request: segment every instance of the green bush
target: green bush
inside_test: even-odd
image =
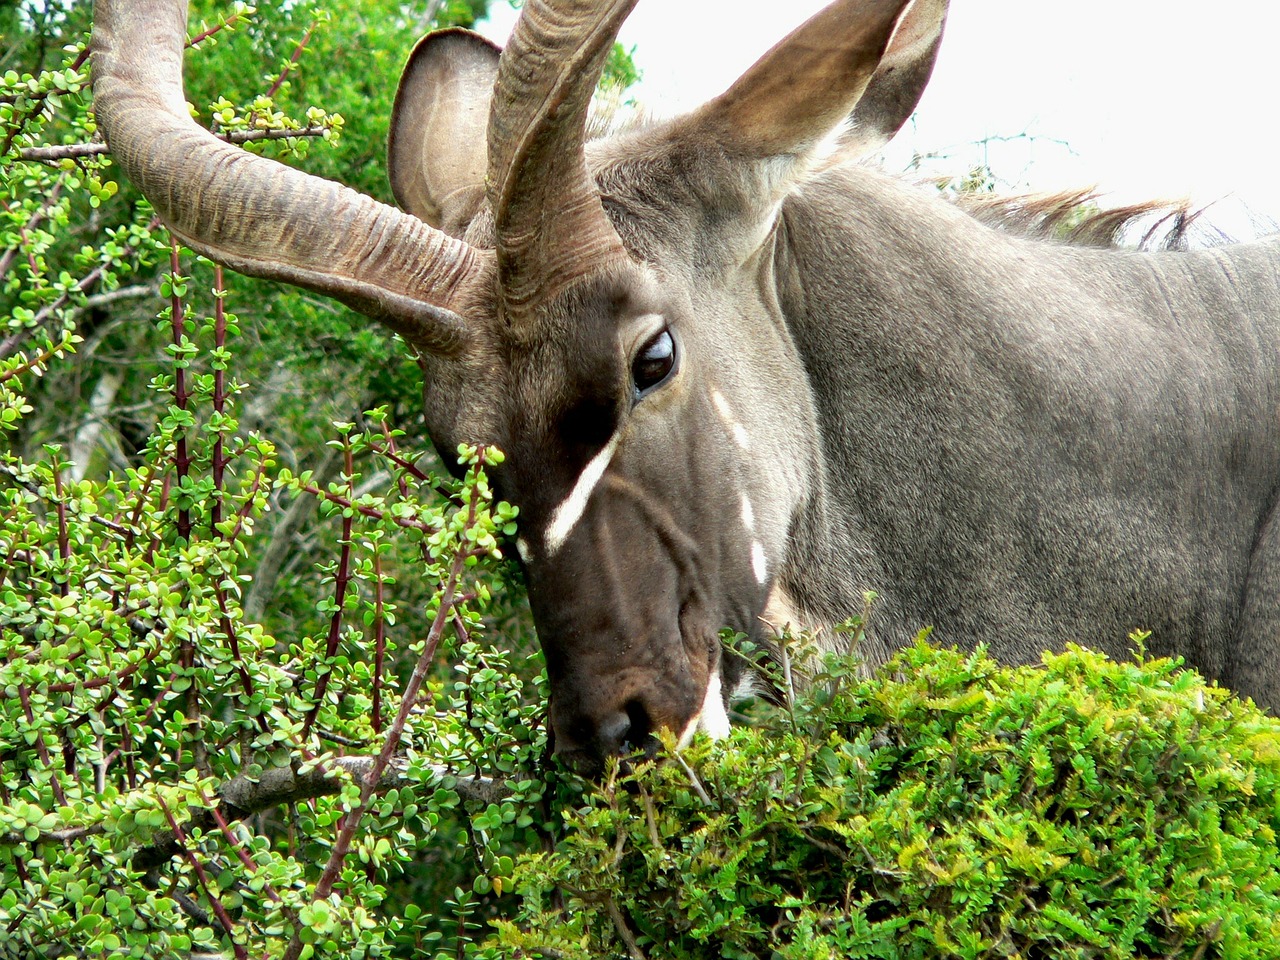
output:
[[[553,852],[523,858],[514,874],[524,902],[518,920],[500,925],[491,947],[508,955],[580,957],[975,958],[1280,957],[1280,723],[1167,661],[1114,663],[1081,648],[1045,658],[1044,667],[1001,668],[982,653],[938,651],[919,641],[870,680],[837,663],[802,700],[715,745],[699,744],[681,758],[615,774],[566,816],[566,832]]]
[[[385,956],[467,948],[477,923],[492,914],[515,848],[529,845],[542,784],[531,775],[543,749],[539,718],[545,698],[534,667],[483,644],[482,615],[500,578],[498,541],[514,531],[514,510],[494,501],[483,471],[502,457],[497,450],[462,448],[465,480],[442,479],[382,406],[326,427],[332,470],[312,472],[291,455],[307,432],[278,415],[251,414],[265,391],[239,379],[254,348],[253,317],[236,317],[237,304],[263,305],[207,262],[171,242],[146,206],[113,179],[110,160],[93,141],[81,42],[58,69],[0,75],[0,576],[0,957]],[[96,368],[106,328],[133,347],[127,374]],[[300,503],[312,507],[311,550],[301,550],[288,522]],[[249,599],[265,581],[281,584],[253,615]],[[265,121],[283,134],[299,124],[272,110]],[[133,444],[114,426],[139,416]],[[299,152],[285,137],[270,148]],[[242,127],[229,106],[222,121]]]

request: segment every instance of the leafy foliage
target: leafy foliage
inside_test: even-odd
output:
[[[170,402],[139,467],[101,481],[71,480],[56,447],[39,460],[4,459],[11,482],[0,494],[4,634],[0,644],[0,890],[0,943],[15,955],[56,950],[174,956],[198,948],[229,948],[238,956],[288,944],[287,957],[343,949],[358,957],[440,935],[437,915],[386,913],[387,882],[444,833],[473,838],[480,867],[502,872],[505,842],[532,823],[523,812],[541,791],[526,775],[542,749],[536,716],[542,699],[525,697],[505,655],[475,644],[488,587],[472,579],[515,521],[511,508],[493,502],[482,469],[500,458],[497,451],[463,449],[464,480],[450,482],[417,470],[378,410],[366,430],[339,424],[342,478],[322,488],[277,466],[270,442],[238,433],[233,395],[244,388],[226,379],[237,322],[215,294],[212,317],[196,318],[186,300],[192,281],[174,269],[162,281],[171,302],[161,322],[172,338],[173,370],[152,383]],[[341,532],[338,558],[325,570],[331,596],[320,605],[329,627],[319,633],[279,641],[243,615],[247,536],[279,487],[315,496]],[[388,595],[387,558],[405,550],[418,554],[417,573],[434,590],[426,637],[397,632],[398,608]],[[43,359],[10,358],[0,368],[8,392],[0,420],[17,425],[28,408],[20,380],[47,371],[66,351],[56,347]],[[455,770],[482,771],[516,781],[459,823]],[[358,493],[360,462],[396,464],[388,494]],[[449,634],[468,672],[449,689],[433,670]],[[289,817],[248,826],[245,817],[302,800]],[[406,678],[390,667],[417,662]],[[283,773],[292,787],[270,787]]]
[[[483,471],[502,457],[498,450],[462,449],[457,481],[425,469],[384,406],[329,427],[332,465],[317,475],[290,454],[319,424],[253,412],[262,395],[235,375],[260,368],[264,342],[228,308],[247,302],[305,324],[319,315],[296,291],[246,297],[251,288],[172,244],[145,204],[114,181],[88,109],[83,42],[75,42],[60,68],[4,74],[0,104],[3,341],[0,345],[0,423],[9,438],[0,467],[0,956],[82,955],[182,956],[207,949],[236,956],[384,955],[464,942],[502,890],[514,841],[529,843],[542,784],[530,776],[544,750],[542,734],[538,668],[483,643],[480,613],[501,583],[499,540],[513,532],[514,511],[494,502]],[[337,142],[343,118],[309,106],[298,120],[276,98],[285,83],[241,106],[220,96],[209,101],[220,133],[291,162],[303,159],[310,141]],[[317,504],[315,570],[285,577],[263,565],[274,545],[289,549],[296,529],[272,530],[277,513],[294,514],[299,503]],[[194,26],[202,47],[236,31],[268,49],[274,37],[239,10]],[[246,610],[266,580],[287,583],[288,614],[259,599],[259,616]],[[462,852],[426,883],[412,874],[441,849]],[[124,440],[122,409],[137,416],[136,444]],[[69,27],[83,7],[68,3],[52,23]],[[325,18],[298,5],[290,11],[316,27]],[[406,898],[428,902],[430,909],[401,909]],[[128,364],[100,363],[119,348]]]
[[[524,903],[519,921],[501,924],[493,945],[516,955],[693,957],[894,958],[1275,957],[1280,951],[1280,723],[1167,661],[1115,663],[1079,648],[1045,658],[1044,667],[1000,668],[984,655],[935,650],[919,641],[873,679],[859,679],[847,663],[833,662],[808,695],[753,729],[737,729],[724,744],[696,746],[680,763],[641,764],[631,775],[620,772],[566,816],[566,833],[554,852],[525,858],[515,868]]]

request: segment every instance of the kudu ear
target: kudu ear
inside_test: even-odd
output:
[[[840,137],[839,148],[842,155],[851,159],[869,154],[884,147],[897,133],[914,112],[930,79],[941,43],[948,9],[948,0],[915,0],[900,18],[889,45],[865,91],[850,114],[850,128]]]
[[[405,211],[457,238],[463,234],[484,198],[484,182],[487,166],[486,129],[501,49],[480,35],[460,28],[434,32],[421,40],[411,54],[402,75],[392,113],[388,146],[388,169],[394,197]]]
[[[803,156],[828,137],[847,118],[856,126],[840,143],[841,149],[870,150],[888,140],[911,114],[931,71],[946,14],[946,0],[841,0],[836,0],[786,37],[751,67],[730,89],[695,112],[689,119],[697,133],[711,136],[733,153],[760,158]]]

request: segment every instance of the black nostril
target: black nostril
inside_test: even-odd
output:
[[[601,757],[619,754],[626,752],[631,732],[632,722],[627,712],[620,711],[610,715],[601,721],[596,732],[596,740],[598,751]]]
[[[629,753],[642,749],[650,749],[652,744],[652,722],[646,709],[639,700],[631,700],[624,705],[623,709],[606,717],[597,728],[596,744],[601,757]]]
[[[627,703],[625,708],[630,726],[628,737],[624,747],[626,752],[643,749],[650,752],[653,748],[655,743],[653,736],[653,726],[649,713],[641,702],[637,700],[632,700]]]

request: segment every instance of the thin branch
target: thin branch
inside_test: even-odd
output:
[[[60,310],[72,301],[72,291],[67,291],[51,302],[42,307],[30,324],[22,329],[11,334],[0,345],[0,359],[6,358],[12,354],[18,345],[29,335],[31,331],[40,327]],[[108,264],[100,264],[88,273],[76,283],[73,289],[82,295],[101,278],[108,268]]]
[[[693,769],[684,758],[679,750],[675,750],[672,754],[689,778],[691,785],[705,806],[713,806],[713,803],[708,793]]]
[[[277,94],[289,75],[300,59],[303,52],[312,38],[316,25],[314,21],[306,30],[303,37],[296,45],[289,60],[268,90],[267,96],[273,97]]]
[[[219,805],[216,809],[226,823],[230,823],[281,805],[337,794],[350,779],[365,784],[368,776],[378,764],[378,758],[367,756],[335,757],[302,773],[290,767],[271,768],[254,777],[242,775],[224,783],[217,790]],[[484,804],[498,801],[513,792],[505,779],[475,775],[456,777],[455,790],[465,799]],[[150,844],[137,850],[132,857],[132,865],[144,871],[166,862],[180,849],[172,833],[154,834]],[[411,784],[402,774],[403,761],[384,764],[373,785],[372,792],[379,793]],[[197,826],[207,831],[217,829],[217,822],[210,809],[193,809],[189,830]],[[429,769],[440,778],[455,776],[449,769],[433,764]],[[9,835],[3,838],[11,843],[23,842],[20,835]],[[86,834],[102,832],[102,827],[86,828]]]
[[[68,347],[67,341],[63,341],[46,349],[33,359],[29,359],[17,366],[4,371],[0,376],[0,383],[6,382],[11,379],[43,365]]]
[[[170,825],[181,853],[194,870],[198,881],[228,937],[232,939],[232,948],[238,960],[248,960],[248,954],[243,945],[235,941],[235,925],[218,896],[212,889],[207,875],[201,862],[186,845],[184,832],[161,796],[156,798]]]
[[[245,618],[251,622],[260,622],[286,563],[296,551],[294,536],[314,512],[318,501],[315,495],[298,495],[271,530],[269,544],[261,552],[253,578],[242,605]],[[326,447],[321,460],[311,474],[320,487],[326,487],[336,475],[341,462],[339,454],[331,447]]]
[[[92,295],[85,298],[79,306],[83,309],[90,309],[105,306],[124,299],[141,298],[156,296],[158,287],[156,283],[135,285]]]
[[[247,22],[249,18],[243,13],[236,13],[195,35],[186,42],[185,49],[193,49],[206,40],[223,30],[229,30],[234,32],[236,22],[242,20]]]
[[[646,960],[645,955],[639,946],[625,918],[611,895],[605,898],[606,909],[620,937],[626,946],[629,957],[633,960]]]
[[[340,831],[334,842],[329,859],[312,893],[313,901],[327,899],[339,876],[357,830],[370,804],[381,777],[394,760],[410,716],[415,706],[422,687],[434,663],[435,652],[457,604],[464,602],[460,589],[467,564],[475,552],[464,548],[461,537],[438,597],[438,608],[419,658],[403,691],[400,706],[380,752],[369,771],[359,780],[360,796],[358,804],[346,814]],[[302,950],[301,928],[295,927],[294,933],[283,955],[284,960],[297,960]],[[469,503],[463,536],[473,528],[478,516],[477,503],[480,498],[474,495]],[[484,454],[481,448],[479,455],[482,463]]]
[[[349,778],[359,782],[375,766],[376,758],[368,756],[344,756],[330,759],[302,774],[290,767],[269,768],[256,776],[240,775],[217,788],[215,804],[208,808],[193,808],[188,830],[198,827],[206,831],[221,829],[217,818],[228,824],[279,806],[337,794]],[[428,768],[437,779],[453,778],[455,790],[462,799],[480,804],[494,803],[510,795],[513,790],[505,779],[479,775],[459,776],[444,765],[432,764]],[[33,841],[16,832],[0,834],[0,845],[59,843],[102,834],[107,830],[103,822],[94,822],[43,832]],[[134,853],[132,863],[144,871],[168,861],[179,850],[176,838],[170,830],[151,835],[151,842]],[[403,761],[397,761],[385,767],[374,789],[379,793],[413,784],[402,774]]]
[[[325,661],[331,661],[337,652],[342,633],[346,592],[352,577],[351,567],[353,516],[351,511],[344,509],[339,542],[339,558],[335,572],[333,609],[326,641]],[[314,692],[314,702],[304,720],[301,732],[302,739],[306,740],[324,702],[331,671],[327,669],[319,675]],[[350,490],[354,475],[353,454],[349,435],[343,435],[344,478]]]
[[[229,823],[220,813],[216,804],[210,804],[208,808],[219,829],[241,862],[250,874],[256,874],[258,866],[244,848],[244,843],[233,834]],[[267,882],[263,885],[265,891],[271,899],[277,903],[281,902],[281,898],[271,883]],[[201,799],[208,803],[208,799],[201,790]]]
[[[59,177],[47,194],[39,208],[31,213],[25,224],[24,238],[27,231],[38,228],[41,223],[49,217],[50,213],[60,201],[61,194],[65,185],[65,177]],[[21,251],[21,245],[6,250],[0,257],[0,280],[6,276],[11,265]],[[9,204],[0,198],[0,207],[7,212],[11,211]]]
[[[41,486],[23,477],[18,470],[11,464],[0,462],[0,473],[6,474],[12,482],[47,503],[49,499]],[[134,527],[127,527],[100,515],[92,515],[88,519],[92,522],[112,531],[117,534],[129,538],[137,537],[136,520]],[[32,562],[32,556],[28,553],[25,562]]]
[[[111,151],[104,142],[93,141],[58,145],[46,145],[20,148],[17,159],[54,165],[68,159],[75,160],[106,155]],[[209,132],[222,141],[239,145],[251,142],[283,140],[294,138],[307,138],[324,137],[332,128],[323,124],[312,124],[298,129],[278,128]]]
[[[366,504],[355,503],[352,499],[326,490],[313,483],[298,485],[299,489],[335,504],[345,510],[354,510],[364,516],[377,520],[383,520],[385,516],[384,512]],[[406,529],[417,530],[430,534],[437,532],[437,528],[414,517],[394,516],[388,518],[395,524]]]

